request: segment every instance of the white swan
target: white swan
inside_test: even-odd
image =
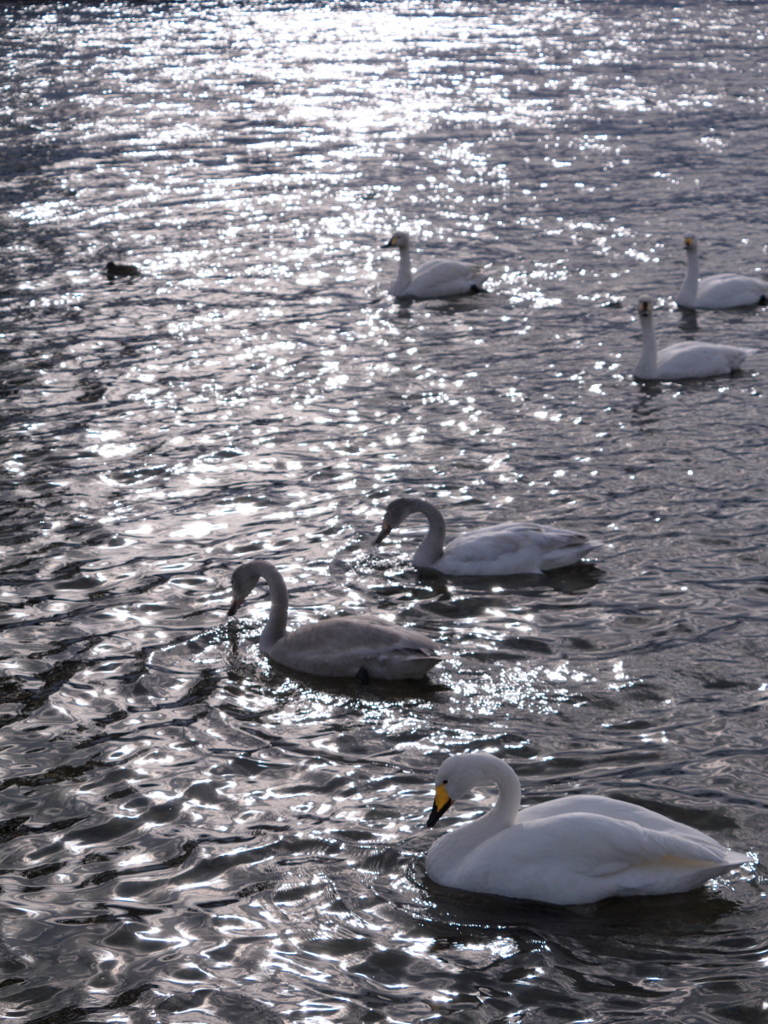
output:
[[[438,839],[426,854],[426,872],[433,881],[448,887],[563,905],[595,902],[608,897],[660,894],[688,891],[744,862],[747,856],[729,850],[704,833],[640,806],[604,796],[577,795],[563,797],[520,810],[521,786],[515,771],[502,760],[486,752],[448,756],[437,773],[434,805],[427,824],[432,827],[450,805],[476,788],[493,782],[500,790],[496,805],[483,816]]]
[[[684,241],[687,258],[687,269],[683,284],[677,296],[677,304],[682,307],[696,309],[723,309],[768,303],[768,281],[759,278],[733,273],[721,273],[699,279],[698,245],[695,236],[687,236]]]
[[[644,380],[676,381],[697,378],[704,378],[731,374],[739,368],[746,357],[758,350],[751,348],[694,341],[682,342],[657,350],[651,302],[642,299],[639,304],[639,314],[642,336],[642,355],[634,371],[634,377]]]
[[[382,527],[373,544],[379,544],[411,514],[420,513],[427,517],[428,531],[413,556],[413,565],[418,568],[434,570],[446,575],[463,576],[494,576],[524,574],[538,574],[575,563],[599,544],[581,533],[532,523],[502,523],[471,530],[445,544],[446,526],[443,514],[430,502],[421,498],[403,497],[394,500],[387,506]]]
[[[432,298],[440,298],[481,291],[483,283],[489,275],[478,266],[469,263],[451,259],[433,259],[426,262],[412,275],[410,258],[409,235],[404,231],[397,231],[382,248],[398,248],[400,253],[398,275],[388,292],[396,297],[421,299]]]
[[[288,599],[287,588],[279,571],[269,561],[257,560],[238,567],[232,574],[232,599],[228,615],[234,615],[258,582],[263,578],[269,589],[271,607],[268,621],[260,637],[260,649],[274,661],[285,668],[309,675],[337,678],[372,678],[393,680],[423,677],[440,659],[431,641],[421,633],[369,616],[339,616],[303,625],[286,635]]]

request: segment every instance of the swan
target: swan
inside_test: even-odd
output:
[[[448,756],[437,773],[434,804],[427,825],[432,827],[451,804],[478,787],[493,783],[500,793],[494,807],[483,816],[438,839],[428,851],[425,864],[427,875],[438,884],[454,888],[562,905],[592,903],[608,897],[662,894],[688,891],[746,861],[746,855],[730,851],[708,835],[641,806],[603,796],[578,795],[562,797],[520,810],[521,786],[515,771],[499,758],[486,752]]]
[[[409,237],[408,233],[401,230],[394,233],[390,239],[382,248],[398,248],[400,253],[398,275],[388,292],[398,298],[440,298],[481,291],[483,283],[489,275],[476,265],[452,259],[433,259],[426,262],[412,275],[410,258]]]
[[[575,563],[599,544],[581,533],[532,523],[500,523],[465,532],[445,545],[446,526],[443,514],[430,502],[422,498],[402,497],[390,502],[386,509],[382,527],[373,544],[379,544],[411,514],[420,513],[427,517],[428,531],[413,556],[413,565],[420,569],[428,569],[455,576],[493,576],[523,574],[538,574]]]
[[[695,309],[723,309],[768,303],[768,281],[759,278],[733,273],[721,273],[699,279],[698,250],[697,239],[693,236],[687,236],[684,241],[687,258],[687,268],[683,284],[677,296],[677,306]]]
[[[300,626],[286,634],[288,595],[284,579],[274,565],[264,560],[256,560],[235,568],[232,577],[232,599],[227,616],[234,616],[259,581],[263,579],[269,589],[271,604],[269,618],[260,638],[260,650],[284,668],[305,674],[325,677],[396,680],[422,677],[440,660],[431,641],[421,633],[369,616],[339,616]]]
[[[751,348],[695,341],[679,342],[657,351],[654,328],[652,305],[647,299],[639,302],[639,314],[642,336],[642,355],[634,371],[634,376],[642,380],[675,381],[696,378],[703,378],[730,374],[739,369],[745,358],[758,350]]]

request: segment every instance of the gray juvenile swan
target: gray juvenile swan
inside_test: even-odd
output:
[[[290,633],[286,633],[288,601],[287,587],[279,571],[269,561],[257,560],[238,567],[232,574],[232,599],[228,615],[234,615],[259,581],[263,579],[269,589],[271,604],[269,618],[260,638],[260,649],[277,664],[300,673],[324,677],[397,680],[422,677],[440,660],[431,641],[421,633],[369,616],[339,616],[300,626]]]
[[[614,896],[636,896],[685,892],[748,860],[745,854],[730,851],[705,833],[637,805],[603,796],[578,795],[562,797],[520,810],[521,786],[515,771],[501,759],[485,752],[448,756],[437,773],[435,799],[427,825],[432,827],[451,804],[479,787],[493,783],[500,791],[495,806],[487,813],[438,839],[427,852],[425,867],[430,879],[447,887],[562,905],[590,903]]]
[[[397,248],[400,254],[398,276],[388,291],[397,298],[440,298],[481,291],[483,283],[489,275],[476,265],[452,259],[431,259],[424,264],[412,275],[410,257],[410,242],[408,232],[398,230],[382,248]]]
[[[695,309],[723,309],[768,303],[768,281],[759,278],[733,273],[720,273],[699,279],[698,245],[695,236],[687,236],[684,241],[687,258],[687,269],[683,284],[677,296],[677,303],[680,307]]]
[[[647,300],[640,300],[639,313],[642,337],[642,354],[633,375],[640,380],[674,381],[728,375],[740,368],[745,358],[758,350],[751,348],[694,341],[682,342],[657,350],[653,320],[652,304]]]
[[[382,527],[373,544],[379,544],[410,515],[420,513],[427,518],[428,532],[413,556],[413,564],[416,568],[433,570],[451,576],[494,576],[524,574],[538,574],[575,563],[600,544],[581,533],[532,523],[510,522],[487,526],[468,531],[445,544],[446,526],[443,514],[430,502],[422,498],[402,497],[394,500],[387,506]]]

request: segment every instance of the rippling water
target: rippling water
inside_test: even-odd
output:
[[[182,4],[0,4],[2,283],[0,314],[3,410],[2,763],[0,1002],[9,1021],[521,1021],[764,1021],[766,1007],[765,808],[765,375],[768,334],[764,309],[681,315],[672,301],[683,275],[683,235],[699,235],[704,270],[765,271],[766,32],[763,5],[602,3],[199,3]],[[433,774],[446,752],[491,749],[516,765],[531,802],[570,792],[608,792],[664,811],[753,856],[747,866],[695,893],[562,909],[443,891],[423,875]],[[309,683],[280,674],[257,650],[266,605],[255,592],[238,622],[225,622],[231,569],[257,552],[275,560],[290,585],[293,622],[364,608],[429,633],[446,656],[428,685]],[[584,530],[605,542],[592,562],[542,578],[447,582],[419,576],[409,562],[422,527],[414,519],[373,550],[386,502],[406,491],[436,499],[454,529],[528,516]],[[630,375],[640,347],[636,303],[651,297],[662,342],[694,337],[757,347],[741,375],[696,383],[640,385]],[[487,294],[402,305],[385,294],[396,261],[379,247],[396,226],[410,229],[422,258],[457,254],[495,265]],[[106,281],[107,260],[138,265],[141,277]],[[445,828],[478,813],[478,801],[455,808]]]

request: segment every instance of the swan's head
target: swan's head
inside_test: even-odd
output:
[[[409,506],[408,499],[403,498],[399,498],[394,500],[386,507],[383,523],[380,532],[374,541],[374,544],[379,544],[388,536],[390,532],[401,524],[407,517],[412,510]]]
[[[642,299],[639,303],[638,312],[641,320],[648,320],[652,319],[653,312],[652,303],[646,299]]]
[[[695,252],[697,249],[697,241],[695,236],[691,235],[685,237],[684,242],[684,247],[687,252]]]
[[[231,577],[232,595],[232,600],[227,615],[231,616],[235,615],[253,589],[262,577],[258,562],[252,562],[240,566],[234,570]]]
[[[403,250],[407,250],[409,247],[409,236],[407,232],[401,230],[395,232],[391,237],[388,242],[383,245],[382,248],[388,248],[393,247]]]
[[[480,753],[455,755],[446,758],[438,770],[435,780],[435,794],[433,806],[427,822],[427,827],[432,827],[454,802],[461,799],[478,787],[493,781],[489,771],[492,765],[500,760],[493,755]]]

